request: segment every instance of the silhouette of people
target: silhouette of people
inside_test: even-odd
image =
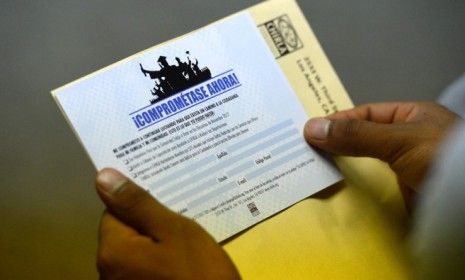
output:
[[[161,97],[165,95],[165,92],[163,90],[163,86],[162,88],[159,78],[155,79],[155,85],[153,89],[151,91],[152,95],[156,96],[155,97],[155,100],[160,98]]]
[[[196,75],[196,74],[192,68],[188,63],[182,62],[177,56],[176,58],[177,63],[178,61],[178,66],[181,70],[184,76],[185,77],[189,80],[194,79],[194,78]]]
[[[170,65],[165,56],[160,56],[157,61],[160,68],[159,70],[147,70],[143,68],[142,64],[139,64],[141,71],[145,76],[149,75],[149,77],[155,81],[154,87],[151,91],[152,95],[157,97],[150,102],[154,103],[195,85],[205,81],[211,78],[211,71],[206,67],[200,69],[198,65],[198,59],[193,64],[189,56],[189,51],[186,51],[187,58],[187,62],[183,62],[179,57],[175,58],[177,65]]]
[[[166,97],[173,91],[173,87],[171,85],[166,79],[167,78],[163,77],[161,78],[160,79],[160,88],[162,92],[163,90],[164,95],[166,95]]]
[[[191,63],[191,66],[193,70],[197,73],[200,73],[201,71],[198,66],[198,61],[196,58],[196,63]]]

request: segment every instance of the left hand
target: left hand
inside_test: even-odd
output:
[[[388,163],[397,176],[401,185],[418,192],[428,170],[440,144],[446,136],[450,128],[459,120],[459,116],[438,104],[430,102],[394,102],[392,103],[378,103],[362,105],[321,118],[312,119],[307,122],[304,133],[307,142],[321,149],[337,155],[358,156],[366,156],[380,159]]]
[[[377,158],[387,162],[396,174],[408,210],[411,209],[414,195],[420,188],[440,144],[446,136],[452,126],[459,120],[459,116],[438,104],[430,102],[402,102],[398,103],[378,103],[362,105],[321,118],[310,119],[306,125],[304,134],[307,142],[319,148],[337,155],[360,156],[365,156]]]
[[[200,226],[195,222],[169,210],[157,201],[148,193],[130,181],[120,173],[111,169],[104,169],[98,174],[96,182],[97,192],[107,207],[101,220],[97,261],[98,269],[102,279],[240,279],[239,274],[232,262],[220,245]]]

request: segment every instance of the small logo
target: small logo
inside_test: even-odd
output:
[[[209,68],[207,67],[200,69],[199,62],[196,58],[195,62],[191,60],[189,51],[186,51],[187,61],[182,61],[179,57],[175,57],[176,64],[172,65],[168,63],[167,57],[160,55],[157,61],[159,68],[158,70],[147,70],[140,64],[140,69],[144,76],[148,75],[150,79],[154,80],[154,87],[150,91],[153,97],[150,101],[151,104],[156,103],[177,93],[203,82],[209,80],[212,76]]]
[[[304,46],[303,45],[288,16],[286,15],[281,16],[273,19],[258,26],[264,36],[270,47],[276,59],[277,59],[300,49]]]
[[[254,217],[260,214],[260,212],[256,206],[254,202],[250,202],[252,203],[247,204],[247,206],[250,212]]]

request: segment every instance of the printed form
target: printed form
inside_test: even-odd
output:
[[[310,147],[303,138],[303,127],[308,117],[303,107],[275,59],[277,54],[271,51],[249,12],[244,11],[164,44],[151,48],[53,91],[53,96],[98,170],[109,167],[117,169],[146,189],[157,199],[171,209],[197,221],[217,240],[221,241],[341,180],[341,176],[334,166]]]

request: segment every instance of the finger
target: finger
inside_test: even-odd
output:
[[[122,222],[106,211],[104,211],[100,223],[98,240],[99,238],[99,243],[104,243],[102,242],[116,244],[129,237],[140,235],[136,230]]]
[[[304,131],[305,138],[309,143],[322,149],[337,155],[364,156],[378,158],[389,163],[393,162],[400,153],[400,152],[409,147],[411,140],[410,141],[411,130],[408,126],[400,124],[383,124],[372,122],[353,119],[338,119],[330,120],[323,118],[315,118],[307,122]]]
[[[101,219],[100,225],[97,255],[97,267],[101,276],[107,279],[113,279],[112,275],[121,275],[122,271],[126,271],[130,268],[134,268],[138,271],[148,271],[149,268],[154,268],[159,262],[155,261],[161,259],[166,256],[162,248],[149,237],[141,234],[131,227],[125,224],[106,211],[105,211]],[[143,265],[148,263],[150,260],[150,266],[144,268]]]
[[[170,225],[177,219],[179,219],[178,215],[161,204],[146,191],[141,188],[114,169],[103,169],[97,174],[96,185],[97,191],[102,200],[110,213],[123,222],[132,227],[141,233],[149,236],[158,241],[170,233]]]
[[[353,119],[370,121],[380,123],[389,123],[404,122],[408,121],[413,118],[415,114],[418,110],[418,104],[413,102],[389,102],[387,103],[374,103],[362,105],[356,107],[352,109],[347,110],[338,112],[331,115],[327,116],[328,119]]]

